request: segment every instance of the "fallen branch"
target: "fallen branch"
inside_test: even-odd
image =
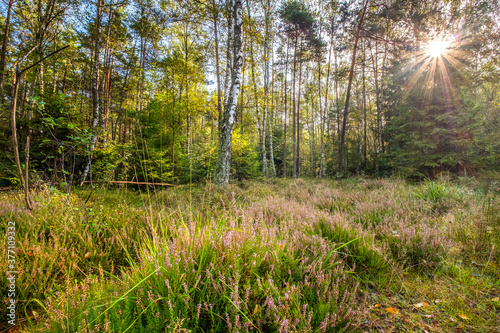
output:
[[[11,190],[15,189],[17,187],[11,186],[9,187],[2,187],[1,186],[0,191],[4,191]]]
[[[141,185],[156,186],[164,186],[177,187],[181,187],[184,185],[177,185],[166,183],[155,183],[145,182],[125,181],[86,181],[83,183],[97,183],[102,184],[102,183],[123,184]],[[10,187],[0,187],[0,191],[6,191],[18,189],[22,189],[23,188],[12,186],[8,186]],[[31,188],[35,188],[37,186],[33,185],[28,186]],[[50,184],[49,182],[48,186],[54,186],[58,184]]]
[[[156,183],[144,182],[124,181],[85,181],[82,183],[103,183],[122,184],[127,184],[140,185],[159,186],[165,186],[178,187],[182,185],[177,185],[165,183]]]
[[[10,186],[6,187],[0,187],[0,191],[5,191],[14,190],[18,189],[16,190],[24,190],[23,187],[15,186]],[[29,188],[35,188],[38,186],[36,185],[29,185]]]

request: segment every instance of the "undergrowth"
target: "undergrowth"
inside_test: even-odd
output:
[[[34,195],[35,209],[31,212],[22,209],[22,203],[15,192],[1,194],[0,219],[2,231],[6,232],[7,221],[16,221],[19,331],[24,332],[359,332],[402,330],[493,332],[499,324],[500,254],[500,199],[496,188],[472,182],[428,182],[413,185],[397,180],[358,180],[331,181],[285,180],[244,181],[222,189],[211,185],[178,187],[160,191],[142,191],[119,188],[76,189],[69,197],[54,188],[42,190]],[[6,295],[7,284],[4,278],[0,283],[1,294]],[[6,239],[2,244],[2,258],[6,258]],[[7,260],[1,260],[0,269],[7,271]],[[6,315],[3,305],[0,316]]]

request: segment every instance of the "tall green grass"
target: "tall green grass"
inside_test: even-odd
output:
[[[498,317],[498,307],[492,297],[500,286],[499,261],[500,218],[498,193],[484,193],[457,183],[427,183],[412,185],[399,181],[358,179],[354,181],[319,182],[280,179],[263,182],[247,182],[222,189],[207,185],[145,193],[121,189],[75,190],[68,200],[55,190],[38,192],[33,214],[21,209],[22,204],[13,193],[4,194],[0,203],[2,229],[8,219],[18,222],[19,307],[22,311],[22,332],[259,332],[327,332],[367,330],[375,321],[389,327],[397,327],[404,316],[407,325],[419,327],[426,319],[410,311],[413,303],[422,302],[422,289],[431,290],[424,301],[432,302],[429,298],[450,300],[433,305],[440,311],[436,319],[444,332],[456,326],[450,319],[464,312],[470,319],[467,323],[471,329],[490,328]],[[392,306],[399,307],[402,315],[394,317],[382,309]],[[476,307],[473,311],[465,300],[473,294]],[[374,308],[375,303],[384,303],[381,308]],[[0,289],[5,291],[6,285],[2,280]],[[444,294],[440,288],[450,288]]]

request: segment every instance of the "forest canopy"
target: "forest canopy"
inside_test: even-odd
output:
[[[462,176],[500,172],[500,10],[498,1],[370,0],[334,1],[207,0],[185,1],[151,0],[11,0],[0,3],[2,46],[0,64],[0,148],[0,186],[49,182],[70,185],[85,181],[133,181],[177,184],[218,178],[217,168],[224,168],[227,178],[236,179],[260,177],[328,177],[357,175],[387,176],[393,174],[419,179],[447,172]]]

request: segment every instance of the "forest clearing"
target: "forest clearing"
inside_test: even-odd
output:
[[[458,182],[430,182],[414,185],[398,180],[375,180],[355,178],[341,181],[289,180],[246,181],[222,188],[209,184],[142,192],[120,188],[79,189],[67,196],[56,188],[48,188],[35,194],[33,212],[19,208],[20,198],[14,193],[1,193],[0,207],[2,222],[17,221],[18,312],[29,316],[20,319],[21,332],[93,332],[167,332],[396,332],[497,332],[500,318],[500,197],[499,184],[480,183],[465,179]],[[2,294],[6,293],[6,283],[1,283]],[[2,271],[6,270],[6,262],[2,261]]]
[[[0,333],[193,332],[209,333],[266,332],[500,332],[500,0],[0,0],[0,183]]]

